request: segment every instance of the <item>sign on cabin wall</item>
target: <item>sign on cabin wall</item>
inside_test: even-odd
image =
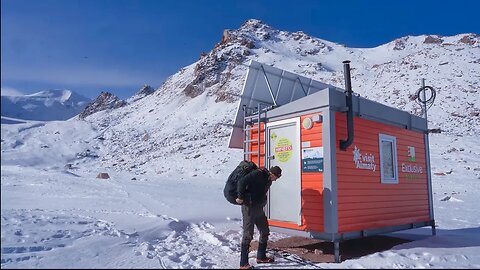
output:
[[[415,147],[411,146],[407,147],[408,162],[402,162],[401,165],[401,169],[402,173],[405,173],[405,177],[408,179],[417,179],[422,178],[421,174],[423,174],[424,170],[422,166],[418,164],[416,160],[416,156]]]
[[[306,148],[302,149],[302,172],[323,172],[323,164],[324,160],[323,151],[323,147],[313,147],[311,148]]]

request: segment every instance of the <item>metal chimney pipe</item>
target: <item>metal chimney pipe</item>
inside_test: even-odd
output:
[[[352,100],[353,98],[353,94],[351,84],[350,65],[350,61],[346,60],[347,61],[343,61],[344,67],[344,72],[346,96],[346,104],[348,109],[346,117],[347,117],[347,128],[348,136],[347,140],[340,140],[340,149],[344,151],[353,143],[354,134],[353,115],[353,104]]]

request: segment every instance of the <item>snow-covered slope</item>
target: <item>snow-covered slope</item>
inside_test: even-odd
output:
[[[480,130],[480,57],[480,37],[475,34],[462,34],[450,37],[430,36],[408,36],[374,48],[348,48],[342,45],[310,36],[302,32],[293,33],[277,30],[257,20],[249,20],[236,30],[225,30],[221,40],[208,54],[202,54],[198,61],[184,68],[166,80],[154,93],[118,109],[98,113],[85,118],[102,132],[104,146],[109,149],[102,158],[102,166],[141,172],[187,172],[191,175],[205,174],[213,177],[224,168],[224,164],[233,160],[230,166],[242,157],[238,150],[227,149],[227,141],[247,69],[242,64],[251,59],[343,88],[343,60],[351,60],[353,90],[362,96],[407,111],[420,114],[420,106],[410,98],[421,85],[422,78],[437,90],[437,98],[429,112],[429,128],[440,128],[444,134],[457,135],[479,134]],[[212,167],[204,167],[199,160],[209,160]]]
[[[52,121],[53,120],[64,120],[69,119],[80,113],[87,105],[91,100],[87,98],[69,90],[48,90],[29,95],[12,96],[2,95],[1,98],[1,116],[26,120]]]
[[[35,122],[13,125],[1,125],[1,258],[1,268],[112,268],[185,269],[198,268],[231,269],[238,268],[241,237],[241,211],[223,198],[223,188],[227,170],[233,169],[233,164],[215,164],[211,151],[221,154],[219,149],[203,147],[197,149],[199,157],[195,159],[187,154],[175,168],[185,168],[182,173],[171,172],[167,175],[158,175],[155,171],[143,173],[104,167],[100,162],[112,149],[101,130],[97,130],[88,122],[73,119],[68,121]],[[432,238],[430,227],[393,233],[393,236],[416,241],[396,245],[386,250],[371,246],[367,255],[346,260],[339,264],[333,263],[304,264],[294,255],[284,257],[269,250],[269,256],[275,256],[275,263],[258,267],[281,269],[304,268],[360,268],[364,269],[401,268],[480,268],[480,209],[478,205],[478,193],[480,189],[480,147],[477,136],[452,136],[444,134],[431,134],[431,150],[433,201],[438,234]],[[218,170],[225,169],[213,178],[194,170],[198,168],[213,168]],[[289,236],[272,232],[270,239],[275,241]],[[96,179],[98,173],[109,173],[110,179]],[[174,165],[171,160],[165,167]],[[249,256],[255,257],[254,249]],[[255,241],[259,237],[256,230]],[[362,251],[362,246],[355,247]]]

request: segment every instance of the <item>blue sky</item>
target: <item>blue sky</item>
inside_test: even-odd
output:
[[[70,89],[91,98],[95,97],[102,91],[109,91],[123,98],[131,96],[144,84],[149,84],[156,88],[168,77],[183,67],[197,61],[201,53],[210,51],[220,40],[224,29],[235,29],[250,18],[258,19],[277,29],[289,31],[303,31],[312,36],[343,44],[349,47],[374,47],[403,36],[428,34],[449,35],[464,33],[480,33],[480,23],[478,17],[480,1],[471,0],[441,1],[406,0],[402,1],[305,1],[301,0],[289,1],[278,0],[274,1],[224,1],[114,0],[1,0],[1,89],[17,90],[27,94],[48,89]]]

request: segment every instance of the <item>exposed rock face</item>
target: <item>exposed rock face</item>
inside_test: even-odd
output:
[[[474,34],[470,34],[472,35],[466,35],[462,37],[459,41],[460,42],[469,45],[473,45],[477,44],[478,46],[479,40],[479,36]]]
[[[225,101],[230,103],[236,100],[229,94],[225,92],[229,90],[222,87],[230,79],[232,75],[231,71],[246,60],[252,53],[252,49],[257,48],[256,43],[260,41],[271,37],[273,29],[258,20],[249,20],[244,23],[240,29],[234,30],[224,30],[221,40],[208,54],[204,54],[196,65],[194,71],[194,76],[192,81],[185,87],[183,91],[185,95],[193,98],[207,91],[209,95],[216,95],[216,102],[220,102]]]
[[[145,84],[137,93],[136,95],[139,96],[146,96],[152,94],[155,90],[154,88],[149,85],[147,85]]]
[[[266,53],[272,53],[269,44],[290,43],[292,39],[300,45],[295,48],[289,48],[286,45],[287,50],[293,49],[293,53],[297,54],[301,57],[317,57],[324,53],[332,52],[333,48],[321,40],[312,37],[301,31],[293,33],[278,30],[271,27],[256,19],[247,20],[239,29],[232,30],[228,29],[224,30],[221,39],[209,53],[202,53],[199,61],[195,64],[193,78],[183,88],[183,94],[191,98],[194,98],[206,92],[208,96],[216,96],[215,102],[223,102],[232,103],[238,100],[233,90],[228,87],[229,82],[239,78],[234,75],[248,59],[254,59]],[[325,69],[320,62],[318,66],[316,63],[314,69],[317,71]],[[307,71],[304,75],[310,76]]]
[[[145,84],[137,93],[127,100],[128,104],[129,103],[136,101],[145,97],[155,92],[156,89],[155,89],[149,85]]]
[[[226,30],[224,30],[222,38],[220,44],[221,45],[225,44],[232,41],[233,36],[231,34],[227,28]]]
[[[103,179],[109,179],[110,177],[108,173],[99,173],[96,178]]]
[[[440,44],[444,41],[439,37],[435,36],[430,36],[430,35],[426,37],[424,41],[425,44]]]
[[[409,37],[405,37],[397,39],[396,39],[394,44],[396,45],[394,46],[393,50],[404,50],[405,48],[405,43],[407,42],[408,38]]]
[[[97,112],[109,109],[115,109],[126,105],[127,103],[114,95],[108,92],[101,92],[99,96],[91,103],[87,106],[83,112],[79,114],[79,119],[84,119],[88,116]]]

